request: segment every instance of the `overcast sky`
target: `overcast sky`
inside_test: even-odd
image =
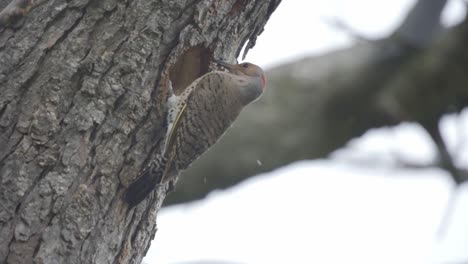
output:
[[[292,61],[305,56],[315,54],[320,54],[330,50],[349,45],[353,42],[347,34],[330,26],[329,22],[337,19],[345,23],[355,31],[369,38],[379,38],[388,35],[403,19],[405,14],[415,2],[414,0],[396,0],[386,1],[364,0],[323,0],[319,1],[299,0],[283,0],[266,25],[265,30],[258,38],[254,49],[250,50],[246,59],[267,68],[288,61]],[[465,12],[463,0],[450,0],[443,13],[442,20],[445,25],[452,25],[463,19]]]

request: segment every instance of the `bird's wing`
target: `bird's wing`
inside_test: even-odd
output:
[[[171,127],[170,131],[166,140],[165,149],[165,154],[169,154],[175,143],[176,139],[177,130],[180,128],[184,114],[187,112],[187,106],[194,97],[196,100],[200,101],[200,96],[205,98],[201,99],[211,105],[216,96],[215,96],[206,90],[210,90],[210,86],[213,86],[213,82],[216,77],[214,77],[220,73],[218,72],[211,72],[195,80],[190,86],[193,86],[192,91],[186,97],[184,102],[182,102],[183,105],[177,115]],[[211,94],[211,96],[206,96],[206,94]]]
[[[191,83],[189,87],[180,95],[181,99],[185,101],[181,102],[183,105],[180,109],[170,128],[170,130],[167,136],[166,142],[164,150],[164,155],[168,155],[174,144],[176,132],[179,126],[181,118],[184,114],[187,107],[187,104],[191,97],[200,85],[198,85],[203,79],[206,76],[202,76]],[[189,88],[190,90],[190,86],[193,86],[192,90],[189,94],[184,96],[184,93],[188,91]]]
[[[190,96],[188,96],[187,100],[184,102],[182,107],[174,121],[174,123],[172,124],[170,132],[169,132],[167,141],[164,153],[167,154],[168,152],[172,147],[174,143],[175,139],[175,131],[177,130],[180,119],[183,115],[184,114],[187,107],[187,101],[189,100]]]
[[[222,102],[226,96],[223,92],[227,85],[224,81],[224,72],[211,72],[195,81],[193,89],[187,97],[183,106],[176,117],[169,133],[165,150],[167,157],[171,160],[177,156],[178,169],[185,168],[196,158],[204,152],[220,137],[232,122],[232,117],[225,113],[229,108],[226,104]],[[186,156],[182,157],[179,151],[191,147],[190,157]],[[187,142],[183,135],[190,134],[193,140],[188,142],[197,145],[185,146]],[[232,99],[226,100],[231,102]]]

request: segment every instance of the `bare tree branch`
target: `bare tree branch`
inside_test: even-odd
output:
[[[454,163],[451,155],[449,152],[440,132],[440,130],[438,126],[438,122],[428,124],[423,124],[423,126],[433,140],[433,141],[437,148],[439,156],[440,162],[441,167],[449,172],[452,178],[456,185],[460,184],[466,180],[462,175],[460,170],[456,167]]]
[[[347,34],[355,40],[357,41],[368,42],[372,40],[364,36],[358,32],[349,25],[342,20],[341,20],[337,18],[324,18],[323,21],[332,27],[343,32]]]
[[[447,0],[418,0],[415,5],[406,17],[406,18],[402,24],[396,32],[402,39],[407,44],[417,47],[427,47],[432,41],[435,34],[441,29],[440,22],[440,17]]]

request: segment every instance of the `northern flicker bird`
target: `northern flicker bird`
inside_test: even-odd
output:
[[[168,100],[167,133],[163,153],[154,160],[142,171],[138,177],[129,187],[125,194],[125,199],[130,207],[137,205],[153,191],[158,183],[163,183],[172,179],[181,171],[186,169],[189,165],[218,141],[235,120],[243,108],[260,97],[265,89],[266,83],[264,72],[259,66],[249,63],[244,63],[232,65],[218,60],[213,60],[230,72],[216,71],[208,73],[197,79],[179,96],[173,94]]]

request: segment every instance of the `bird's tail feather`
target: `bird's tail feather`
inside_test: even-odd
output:
[[[136,180],[129,186],[124,195],[124,199],[128,204],[130,208],[131,208],[137,205],[141,202],[155,189],[156,185],[160,183],[163,178],[165,170],[164,167],[167,162],[167,158],[159,157],[153,161],[144,169],[140,173]]]

